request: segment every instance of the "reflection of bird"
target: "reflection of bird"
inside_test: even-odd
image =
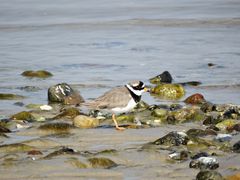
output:
[[[120,127],[119,127],[115,117],[116,112],[117,113],[124,113],[129,111],[132,110],[141,99],[141,96],[144,91],[148,91],[143,82],[139,81],[137,82],[129,83],[122,87],[118,87],[114,88],[113,89],[106,92],[106,93],[92,101],[84,103],[85,106],[89,107],[89,109],[110,110],[112,113],[112,118],[115,124],[116,129],[119,130],[123,130],[126,128]]]

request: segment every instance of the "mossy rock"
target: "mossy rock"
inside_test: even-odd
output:
[[[0,147],[0,152],[9,153],[22,152],[26,152],[30,151],[34,149],[34,147],[30,146],[20,143],[14,143],[16,144],[12,144],[2,145]]]
[[[134,122],[134,118],[135,118],[133,114],[124,114],[117,116],[116,119],[118,122],[129,122],[133,123]]]
[[[48,123],[44,124],[39,127],[40,130],[49,131],[57,132],[61,133],[68,132],[75,127],[73,126],[72,125],[68,123],[63,123],[59,122],[57,123]]]
[[[82,162],[80,161],[76,158],[70,158],[65,162],[71,164],[72,166],[77,168],[82,169],[88,168],[88,166]]]
[[[107,158],[89,158],[88,160],[93,168],[105,168],[107,169],[112,168],[117,166],[117,164],[113,161]]]
[[[0,93],[0,100],[20,100],[26,98],[24,96],[13,94],[4,93]]]
[[[31,113],[26,111],[21,111],[23,112],[20,112],[11,116],[11,119],[15,120],[19,120],[34,121],[35,119],[35,118]]]
[[[156,95],[164,99],[168,99],[175,100],[182,98],[185,94],[185,90],[183,86],[179,84],[160,84],[156,86],[155,87],[150,89],[150,92],[154,95]]]
[[[47,78],[53,76],[53,74],[49,72],[44,70],[40,70],[36,71],[28,70],[30,71],[25,71],[20,75],[27,77],[32,77],[43,78]]]
[[[152,116],[157,117],[163,118],[167,118],[168,111],[164,109],[157,109],[153,110],[153,112],[151,114]]]
[[[220,172],[209,170],[205,170],[201,171],[197,174],[196,179],[197,180],[224,180],[223,176],[219,173]]]
[[[223,131],[228,129],[229,128],[230,128],[239,122],[236,120],[230,119],[226,119],[228,120],[224,120],[216,124],[216,127],[220,129],[220,130],[224,130]]]
[[[96,118],[91,117],[82,115],[80,115],[76,116],[73,120],[73,124],[75,127],[84,128],[93,128],[99,126],[99,120]]]
[[[61,119],[63,118],[72,119],[81,114],[80,113],[80,112],[78,108],[77,108],[72,107],[68,108],[61,110],[62,112],[51,119]]]

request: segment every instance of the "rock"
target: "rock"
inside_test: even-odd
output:
[[[24,105],[24,103],[22,102],[15,102],[14,105],[21,107],[25,106]]]
[[[30,71],[25,71],[20,75],[27,77],[29,77],[34,78],[32,77],[41,78],[47,78],[53,76],[50,72],[44,70],[40,70],[36,71],[28,70]]]
[[[184,86],[188,86],[186,85],[193,86],[197,86],[203,83],[199,82],[200,81],[188,81],[190,82],[186,82],[178,83]]]
[[[33,121],[35,120],[35,118],[31,113],[26,111],[21,111],[23,112],[20,112],[11,116],[10,119],[16,120],[20,120]]]
[[[71,164],[72,166],[77,168],[82,169],[88,168],[88,166],[82,162],[80,161],[76,158],[72,157],[73,158],[69,158],[66,162]]]
[[[204,152],[200,152],[196,154],[195,153],[192,157],[191,155],[191,159],[195,160],[201,157],[209,157],[210,155],[208,153]]]
[[[209,169],[213,170],[218,168],[219,167],[219,163],[216,158],[212,157],[199,157],[198,159],[194,160],[191,161],[189,165],[190,168],[208,169]]]
[[[237,122],[236,120],[229,119],[225,119],[227,120],[224,120],[216,124],[216,127],[223,131],[227,130],[228,129],[238,123]]]
[[[57,156],[64,155],[68,154],[67,155],[71,154],[70,155],[76,154],[80,154],[75,150],[67,147],[64,147],[51,153],[44,157],[44,159],[50,159],[56,157]]]
[[[80,115],[76,116],[73,120],[73,124],[75,127],[84,128],[93,128],[99,126],[99,120],[95,118],[90,117],[82,115]]]
[[[197,180],[224,180],[224,179],[220,173],[216,171],[204,170],[205,171],[201,171],[197,174],[196,179]]]
[[[51,102],[55,102],[72,105],[78,105],[83,102],[84,102],[84,100],[81,95],[80,95],[78,91],[74,90],[71,86],[66,83],[61,83],[50,87],[48,90],[48,100]]]
[[[36,148],[34,149],[38,148],[36,149],[41,149],[54,148],[60,146],[61,146],[61,144],[53,140],[43,138],[43,137],[39,138],[29,140],[25,141],[24,141],[21,143],[29,146],[34,147]]]
[[[153,116],[161,118],[167,118],[168,111],[164,109],[157,109],[153,110],[154,111],[150,114]]]
[[[40,109],[45,111],[49,111],[53,109],[51,106],[47,105],[42,105],[41,104]]]
[[[73,128],[75,127],[71,125],[72,124],[57,122],[59,123],[48,123],[44,124],[39,127],[40,130],[51,131],[60,133],[64,133],[68,132]]]
[[[112,168],[117,166],[117,164],[113,161],[107,158],[89,158],[88,160],[93,168],[105,168],[107,169]]]
[[[234,126],[227,127],[227,130],[228,132],[237,131],[239,132],[240,130],[240,123],[236,124],[232,125]]]
[[[7,128],[3,126],[0,124],[0,133],[10,133],[11,131]]]
[[[176,152],[169,154],[169,158],[175,160],[179,161],[183,161],[188,159],[189,153],[189,152],[184,150],[180,152]]]
[[[184,100],[185,103],[194,105],[195,104],[201,104],[207,101],[205,100],[203,95],[198,93],[197,93],[195,94],[194,94],[190,96]]]
[[[26,98],[23,96],[14,94],[0,93],[0,100],[20,100]]]
[[[80,113],[80,112],[78,108],[70,107],[71,108],[67,108],[61,109],[61,113],[52,118],[53,119],[64,119],[62,118],[68,119],[72,119],[81,114]]]
[[[235,173],[237,174],[231,175],[226,177],[225,180],[239,180],[240,178],[240,173]]]
[[[239,141],[235,143],[232,148],[232,151],[236,153],[240,153],[240,141]]]
[[[132,114],[120,114],[122,115],[118,115],[116,118],[118,122],[128,122],[133,123],[135,119],[135,116]]]
[[[209,102],[203,102],[201,106],[201,110],[206,113],[209,112],[216,111],[216,105]]]
[[[172,78],[171,74],[167,71],[162,72],[164,73],[158,75],[154,77],[149,80],[150,82],[150,83],[154,84],[165,83],[170,83],[172,82]]]
[[[203,136],[212,135],[217,135],[217,134],[214,130],[210,130],[209,128],[209,130],[195,129],[189,129],[186,133],[189,137],[193,137],[193,138],[201,136],[199,137]]]
[[[27,104],[25,107],[29,109],[40,109],[40,106],[42,106],[42,104]]]
[[[43,155],[43,153],[41,151],[37,150],[30,150],[32,151],[28,151],[27,154],[30,155],[36,156],[37,155]]]
[[[23,90],[27,92],[36,92],[42,89],[38,88],[40,87],[32,86],[26,86],[22,87],[18,87],[17,89]]]
[[[183,132],[179,132],[173,131],[164,136],[158,139],[151,144],[157,145],[160,145],[173,146],[186,145],[189,140],[188,135]]]
[[[16,143],[14,144],[0,145],[0,152],[9,153],[23,152],[27,152],[33,150],[34,148],[30,146],[20,143]]]
[[[215,141],[222,142],[231,141],[232,139],[232,135],[228,134],[218,134],[214,139]]]
[[[157,85],[153,88],[150,89],[151,94],[156,95],[160,97],[165,99],[169,99],[174,100],[179,99],[185,95],[185,90],[182,85],[178,84],[160,84],[158,85]]]

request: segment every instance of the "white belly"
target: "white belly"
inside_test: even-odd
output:
[[[115,113],[123,113],[131,111],[136,105],[137,103],[133,100],[135,99],[131,99],[127,105],[127,106],[119,108],[120,107],[114,108],[111,110]]]

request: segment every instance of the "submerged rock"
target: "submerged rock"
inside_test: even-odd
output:
[[[40,130],[51,131],[61,133],[68,132],[73,128],[75,127],[71,125],[72,124],[57,122],[59,123],[48,123],[44,124],[39,127]]]
[[[23,112],[20,112],[11,116],[10,119],[16,120],[20,120],[33,121],[35,120],[35,118],[31,113],[26,111],[21,111]]]
[[[231,141],[232,139],[232,135],[228,134],[218,134],[214,139],[215,141],[222,142]]]
[[[11,131],[7,128],[3,126],[0,124],[0,133],[10,133]]]
[[[72,157],[73,158],[69,158],[66,162],[71,164],[72,166],[77,168],[82,169],[88,168],[88,165],[80,161],[79,160],[79,159]]]
[[[99,158],[95,157],[97,158],[89,158],[88,160],[93,168],[105,168],[107,169],[112,168],[117,166],[117,164],[113,161],[107,158]]]
[[[200,82],[198,81],[190,81],[186,82],[178,83],[184,86],[188,86],[186,85],[193,86],[197,86],[203,83]]]
[[[195,94],[194,94],[185,99],[184,102],[188,104],[201,104],[207,101],[205,100],[203,95],[198,93],[197,93]]]
[[[199,157],[198,159],[194,160],[191,161],[189,165],[190,168],[208,169],[209,169],[213,170],[218,168],[219,167],[219,163],[216,158],[212,157]]]
[[[152,144],[156,145],[160,145],[173,146],[186,145],[189,140],[188,135],[183,132],[179,132],[173,131],[162,137],[153,142]]]
[[[180,152],[176,152],[169,154],[169,158],[173,160],[179,161],[183,161],[188,159],[189,155],[189,152],[184,150]]]
[[[240,141],[239,141],[235,143],[232,148],[233,152],[238,153],[240,153]]]
[[[154,94],[160,96],[161,98],[174,100],[175,99],[179,99],[184,96],[185,92],[185,90],[182,85],[178,84],[160,84],[156,86],[155,87],[150,89],[150,91],[154,96]]]
[[[196,179],[197,180],[224,180],[223,176],[218,172],[216,171],[204,170],[202,171],[201,171],[197,174]]]
[[[201,152],[197,153],[192,156],[191,155],[191,159],[195,160],[201,157],[206,157],[211,156],[206,152]]]
[[[64,147],[51,153],[44,157],[44,159],[49,159],[53,158],[57,156],[64,155],[69,155],[70,154],[71,155],[76,154],[80,154],[78,152],[73,149],[66,147]]]
[[[217,135],[217,134],[214,130],[208,129],[204,130],[200,129],[190,129],[185,133],[190,137],[194,137],[192,138],[198,137],[210,135]]]
[[[23,96],[14,94],[0,93],[0,100],[20,100],[26,98]]]
[[[149,80],[150,82],[150,83],[154,84],[165,83],[170,83],[172,82],[172,78],[171,74],[167,71],[162,72],[164,73],[158,75],[154,77]]]
[[[48,100],[51,102],[55,102],[72,105],[78,105],[84,101],[83,97],[80,95],[78,91],[74,90],[71,86],[66,83],[61,83],[50,87],[48,90]]]
[[[99,126],[99,120],[95,118],[90,117],[82,115],[80,115],[76,116],[73,120],[73,124],[75,127],[84,128],[93,128]]]
[[[68,119],[72,119],[81,114],[80,113],[80,112],[78,108],[71,107],[69,108],[65,108],[60,111],[62,112],[51,119],[61,119],[65,118]]]
[[[20,75],[27,77],[32,77],[43,78],[47,78],[53,76],[52,73],[48,72],[49,71],[41,70],[36,71],[28,70],[30,71],[25,71]]]
[[[16,143],[14,144],[0,145],[0,152],[9,153],[22,152],[26,152],[30,151],[34,149],[34,147],[20,143]]]

